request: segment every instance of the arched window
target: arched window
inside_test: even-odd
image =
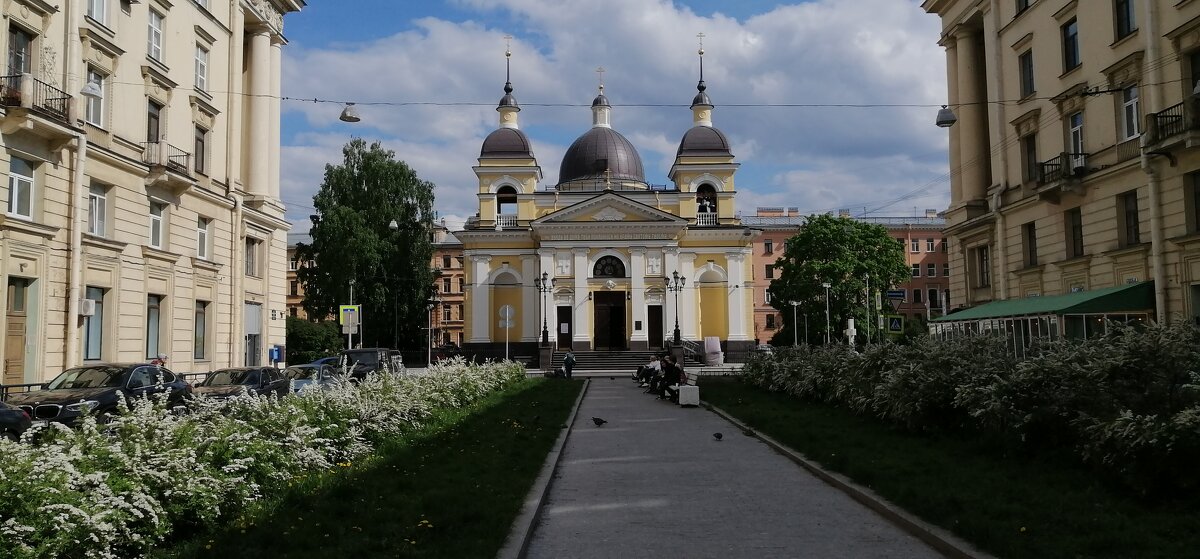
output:
[[[603,277],[612,278],[622,278],[626,277],[625,267],[621,260],[614,256],[609,255],[599,258],[594,266],[593,277],[599,278]]]
[[[699,186],[696,191],[696,200],[699,213],[717,213],[717,198],[715,188],[710,184],[706,183]]]
[[[503,215],[516,215],[517,191],[511,186],[505,185],[497,190],[497,213]]]

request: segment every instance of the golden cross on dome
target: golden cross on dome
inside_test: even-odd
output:
[[[599,66],[595,71],[597,72],[599,81],[599,90],[602,92],[604,88],[603,79],[603,75],[605,71],[604,66]]]
[[[699,53],[702,57],[704,53],[703,46],[703,39],[706,35],[702,32],[696,34],[696,36],[699,40],[699,48],[698,55]]]
[[[503,36],[506,43],[506,48],[505,57],[511,57],[511,41],[513,38],[511,35],[507,34]]]

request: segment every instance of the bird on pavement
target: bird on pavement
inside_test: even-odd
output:
[[[723,437],[723,434],[719,432],[715,432],[717,433],[713,433],[713,436],[716,441],[721,441]]]
[[[607,423],[607,421],[601,418],[595,417],[591,418],[593,422],[597,427],[601,426],[606,423]]]

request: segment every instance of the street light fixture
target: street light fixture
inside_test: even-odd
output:
[[[793,345],[794,347],[798,346],[798,331],[797,309],[799,302],[794,300],[789,302],[793,309],[793,323],[794,333],[793,337],[794,341]]]
[[[937,113],[935,122],[938,127],[948,128],[954,125],[957,121],[957,117],[951,109],[944,105]]]
[[[673,334],[674,344],[677,345],[681,344],[681,333],[679,323],[678,299],[680,291],[682,291],[686,285],[686,278],[679,275],[678,271],[673,271],[671,278],[664,278],[668,290],[674,293],[675,303],[675,321]]]
[[[546,308],[546,302],[547,294],[552,291],[555,281],[553,278],[548,278],[548,273],[543,272],[540,278],[534,279],[535,286],[542,295],[542,301],[541,312],[543,320],[542,339],[542,346],[549,345],[548,330],[547,326],[548,314]]]
[[[829,290],[831,286],[827,281],[821,284],[825,291],[825,297],[826,309],[825,313],[826,321],[826,345],[830,344],[830,335],[831,331],[830,314]]]

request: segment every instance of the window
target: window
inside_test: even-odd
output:
[[[465,291],[465,278],[459,276],[458,281],[458,292],[460,293],[464,293]]]
[[[941,244],[941,252],[944,253],[948,253],[948,251],[949,241],[946,239],[942,239]]]
[[[1115,0],[1114,4],[1115,20],[1115,33],[1117,39],[1121,39],[1133,33],[1137,28],[1135,15],[1134,0]]]
[[[298,317],[298,308],[294,306],[290,306],[288,310],[289,310],[289,316],[296,318]]]
[[[939,291],[937,288],[929,288],[927,291],[929,307],[932,308],[940,308]]]
[[[905,244],[905,240],[902,238],[895,238],[895,240],[898,244],[902,250]]]
[[[106,191],[102,185],[93,184],[89,187],[88,200],[88,215],[87,230],[88,234],[102,237],[106,235]]]
[[[1016,0],[1016,14],[1020,14],[1030,7],[1031,0]]]
[[[1080,55],[1077,18],[1073,18],[1061,27],[1064,73],[1077,67],[1081,64]]]
[[[288,264],[288,270],[290,271],[294,271],[298,270],[299,266],[299,262],[295,260],[291,260]]]
[[[9,189],[8,195],[7,214],[32,220],[34,180],[34,167],[32,163],[26,160],[11,156],[8,185]]]
[[[1121,90],[1122,108],[1122,139],[1126,140],[1134,138],[1140,135],[1140,106],[1138,86],[1134,85],[1125,88]]]
[[[773,240],[768,239],[764,241],[764,254],[773,254]]]
[[[1036,224],[1032,222],[1022,225],[1022,234],[1025,256],[1025,263],[1027,267],[1037,266],[1038,264]]]
[[[443,278],[442,283],[442,289],[443,293],[451,293],[451,278]]]
[[[619,258],[610,255],[598,258],[593,270],[593,277],[599,278],[603,277],[614,278],[622,278],[626,277],[625,268],[623,263]]]
[[[1070,158],[1070,164],[1072,169],[1085,166],[1086,161],[1084,155],[1083,116],[1082,112],[1075,112],[1067,117],[1068,135],[1068,146],[1071,153]]]
[[[209,234],[210,220],[203,217],[197,217],[197,257],[201,259],[209,259]]]
[[[1120,195],[1120,206],[1122,213],[1123,226],[1121,230],[1123,234],[1122,246],[1128,246],[1140,243],[1140,227],[1137,190],[1133,190],[1124,194]]]
[[[1034,68],[1032,48],[1020,54],[1018,60],[1020,83],[1020,97],[1024,98],[1035,94],[1034,73]]]
[[[936,248],[936,243],[935,239],[926,239],[926,252],[935,252]]]
[[[259,255],[260,241],[246,236],[245,241],[245,276],[260,277]]]
[[[32,66],[32,52],[35,36],[15,26],[10,26],[8,38],[8,46],[7,75],[18,75],[31,72]]]
[[[85,290],[85,298],[94,302],[94,312],[89,316],[85,316],[83,326],[83,360],[102,360],[104,301],[105,289],[89,286]]]
[[[922,293],[921,289],[913,289],[912,292],[913,297],[912,302],[917,304],[922,303]]]
[[[774,265],[766,265],[764,271],[764,279],[774,279]]]
[[[926,266],[926,277],[936,277],[937,273],[937,265],[934,263],[928,263]]]
[[[920,239],[911,239],[910,246],[910,253],[920,253]]]
[[[85,117],[86,122],[98,127],[104,127],[105,123],[104,118],[104,100],[103,93],[105,92],[105,75],[101,73],[95,68],[89,65],[87,71],[86,79],[88,83],[95,84],[103,94],[100,97],[85,97],[86,104]]]
[[[194,315],[194,326],[193,355],[195,360],[202,360],[206,359],[206,355],[207,339],[206,335],[207,325],[207,308],[209,304],[207,301],[196,300],[195,304]]]
[[[442,260],[442,266],[444,269],[448,269],[452,267],[451,264],[451,257],[448,255],[443,255]]]
[[[1030,134],[1020,139],[1020,147],[1022,159],[1023,179],[1024,182],[1035,182],[1041,179],[1040,164],[1037,157],[1037,149],[1036,134]]]
[[[195,4],[200,7],[206,10],[210,9],[209,8],[209,0],[194,0]]]
[[[102,24],[107,24],[107,4],[110,0],[88,0],[86,15],[96,21]]]
[[[944,309],[950,309],[950,290],[948,289],[943,290],[942,307]]]
[[[764,292],[764,304],[770,304],[771,300],[771,294],[769,290]]]
[[[146,327],[145,331],[146,341],[146,352],[145,354],[147,358],[157,358],[160,353],[160,334],[162,295],[147,295],[147,302]]]
[[[453,319],[451,315],[452,311],[451,305],[445,303],[442,308],[442,313],[443,317],[442,317],[444,321],[449,321]]]
[[[200,174],[205,174],[206,170],[206,155],[207,135],[208,131],[202,127],[196,125],[194,133],[194,145],[193,162],[194,171]]]
[[[765,329],[776,329],[775,319],[777,317],[773,314],[769,314],[764,318],[766,318]]]
[[[149,244],[152,248],[162,249],[164,245],[164,217],[166,205],[158,202],[151,202],[149,214]]]
[[[147,133],[146,142],[157,143],[162,135],[161,126],[161,116],[163,105],[150,99],[147,106]]]
[[[457,304],[459,305],[456,305],[457,314],[460,318],[464,316],[463,313],[463,305],[461,304]],[[460,335],[460,345],[461,343],[461,333]]]
[[[162,61],[163,31],[164,16],[151,8],[149,12],[148,39],[148,48],[147,53],[150,58],[156,61]]]
[[[298,296],[298,281],[289,281],[289,296],[295,297]]]
[[[976,249],[977,279],[977,287],[986,287],[990,286],[990,262],[989,247],[984,246]]]
[[[203,91],[207,91],[207,75],[209,56],[209,50],[197,44],[195,52],[194,84],[195,90]]]
[[[916,263],[911,265],[912,273],[911,272],[912,277],[920,277],[921,273],[920,264]]]
[[[950,265],[948,264],[943,264],[942,269],[942,276],[945,277],[949,277],[950,275]]]
[[[1084,256],[1083,231],[1081,208],[1078,207],[1065,212],[1066,240],[1067,249],[1066,254],[1067,258],[1072,258]]]

